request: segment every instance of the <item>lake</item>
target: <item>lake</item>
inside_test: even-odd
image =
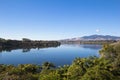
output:
[[[92,45],[84,44],[86,45],[74,44],[65,44],[63,45],[62,45],[58,47],[40,48],[42,49],[20,49],[9,51],[4,51],[0,52],[0,64],[11,64],[15,65],[22,64],[37,64],[41,65],[42,63],[47,61],[50,62],[54,63],[57,66],[61,66],[67,64],[68,64],[68,65],[72,63],[72,62],[76,57],[80,57],[83,58],[91,56],[95,56],[99,57],[99,50],[101,49],[101,45]]]

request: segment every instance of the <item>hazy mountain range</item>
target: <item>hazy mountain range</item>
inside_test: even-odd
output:
[[[66,39],[60,40],[63,41],[80,41],[78,40],[83,41],[88,41],[92,40],[90,41],[103,40],[120,40],[120,37],[116,36],[106,35],[89,35],[91,36],[86,36],[73,38]]]

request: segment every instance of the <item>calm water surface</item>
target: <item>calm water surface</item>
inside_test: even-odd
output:
[[[22,64],[40,64],[40,65],[44,62],[46,61],[54,63],[57,66],[61,66],[65,64],[71,64],[73,60],[77,57],[81,57],[82,58],[84,57],[95,56],[99,57],[99,53],[98,53],[101,48],[101,45],[83,45],[73,44],[69,45],[71,44],[67,45],[68,44],[64,45],[66,44],[62,45],[58,47],[54,48],[56,47],[47,48],[37,49],[32,49],[29,51],[20,49],[16,50],[12,50],[11,52],[5,52],[7,51],[0,52],[0,64],[11,64],[15,65]]]

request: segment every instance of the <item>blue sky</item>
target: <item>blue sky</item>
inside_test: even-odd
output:
[[[68,38],[86,36],[84,35],[89,35],[96,34],[120,36],[120,0],[0,0],[0,36],[1,38],[12,39],[16,39],[29,38],[35,40],[35,39],[40,40],[55,40]]]

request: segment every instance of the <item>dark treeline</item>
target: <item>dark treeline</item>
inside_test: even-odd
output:
[[[9,40],[11,39],[7,40],[0,38],[0,51],[10,51],[14,49],[24,49],[22,50],[26,51],[32,48],[41,48],[52,47],[56,47],[60,45],[60,42],[56,41],[48,41],[36,40],[32,40],[25,38],[22,39],[24,40]]]

